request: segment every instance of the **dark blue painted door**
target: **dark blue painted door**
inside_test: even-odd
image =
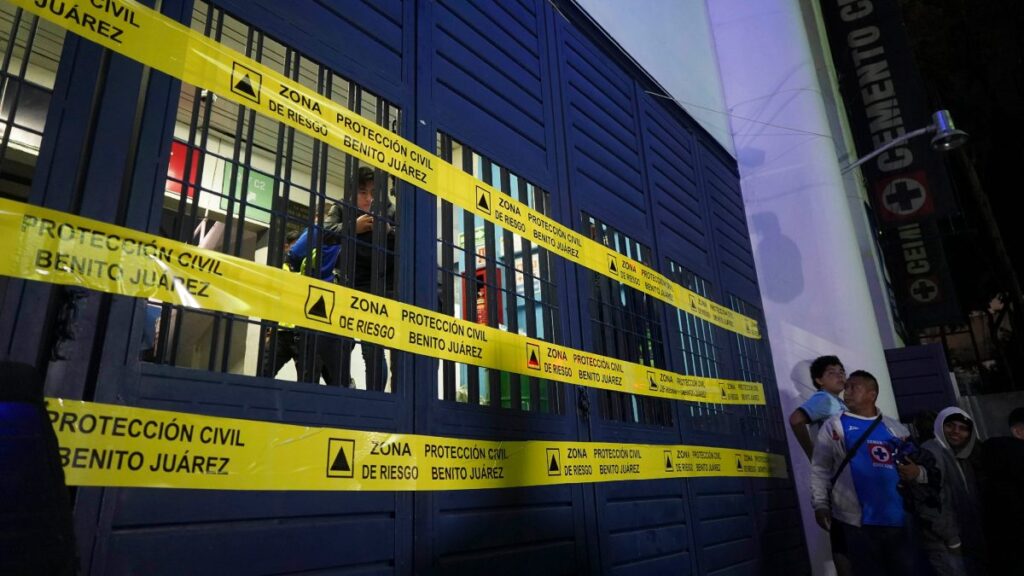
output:
[[[956,394],[942,345],[938,343],[885,350],[885,356],[900,417],[903,422],[911,422],[916,415],[923,411],[938,412],[944,408],[957,405]]]
[[[657,90],[572,4],[542,0],[476,1],[436,0],[260,2],[162,2],[163,12],[259,58],[280,54],[271,64],[314,88],[355,101],[353,94],[373,94],[373,115],[388,107],[395,130],[503,191],[688,287],[749,316],[760,317],[758,288],[735,163],[681,111],[649,93]],[[390,359],[396,384],[388,394],[316,386],[238,373],[226,359],[200,364],[138,362],[147,319],[145,302],[19,283],[14,307],[24,333],[4,324],[11,349],[36,341],[30,353],[42,358],[52,353],[45,327],[73,311],[77,335],[48,363],[51,395],[259,420],[459,437],[721,445],[785,452],[766,341],[743,339],[548,254],[424,192],[399,186],[400,299],[480,322],[634,362],[701,376],[761,380],[770,394],[767,408],[673,402],[604,392],[396,353]],[[95,574],[147,573],[694,574],[803,573],[803,543],[790,480],[702,479],[557,486],[545,488],[415,493],[224,492],[90,488],[77,490],[76,518],[85,570]],[[171,140],[194,140],[188,129],[209,130],[223,111],[196,90],[69,37],[62,63],[33,193],[34,202],[167,235],[164,207]],[[302,184],[275,173],[276,180],[296,188],[329,188],[334,152],[282,132],[274,134],[289,160],[293,145],[310,149],[309,172],[326,171]],[[218,330],[260,333],[266,326],[222,318]],[[490,307],[483,317],[465,298],[479,289]],[[196,111],[190,125],[178,116],[185,105]],[[260,123],[238,114],[238,130]],[[23,303],[53,302],[43,313]]]

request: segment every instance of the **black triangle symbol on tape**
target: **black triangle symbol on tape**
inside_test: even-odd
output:
[[[737,470],[743,470],[743,468],[741,460],[738,457],[737,459]]]
[[[655,390],[657,390],[657,385],[653,379],[649,377],[649,379],[650,389]]]
[[[674,468],[670,459],[667,455],[666,457],[665,466],[667,471],[672,471]]]
[[[724,386],[721,389],[721,394],[723,398],[727,398],[728,396],[727,392]]]
[[[531,350],[530,355],[528,362],[529,366],[539,366],[539,362],[535,352]]]
[[[478,201],[478,207],[485,211],[490,212],[490,209],[487,201],[486,194],[481,194]]]
[[[254,98],[258,97],[252,85],[249,75],[245,74],[239,81],[235,86],[235,90],[242,92],[249,95]]]
[[[616,273],[617,273],[617,268],[614,260],[610,260],[609,263],[609,268],[611,272]]]
[[[552,455],[551,460],[549,466],[549,472],[555,472],[559,471],[558,464],[554,455]]]
[[[335,459],[331,466],[331,471],[340,471],[347,472],[352,470],[345,455],[344,449],[340,449]]]
[[[316,303],[307,311],[310,316],[315,316],[321,318],[327,319],[326,304],[323,296],[321,295]]]

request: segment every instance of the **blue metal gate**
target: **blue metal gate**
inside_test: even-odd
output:
[[[322,90],[369,105],[401,134],[550,216],[660,271],[682,285],[758,319],[760,300],[735,163],[697,124],[657,95],[660,90],[570,2],[427,0],[262,2],[169,0],[160,4],[161,11],[251,55],[284,54],[275,65]],[[593,390],[404,354],[389,354],[389,392],[319,386],[251,375],[233,366],[230,333],[264,335],[265,324],[218,317],[209,320],[218,352],[198,367],[179,361],[140,361],[150,323],[146,302],[24,282],[10,282],[0,320],[0,335],[9,355],[46,364],[49,395],[198,413],[302,424],[471,438],[573,440],[726,446],[782,453],[787,452],[767,342],[738,336],[555,257],[421,191],[398,184],[397,299],[621,359],[689,374],[763,381],[769,402],[763,408],[675,402]],[[239,492],[81,488],[76,491],[76,525],[84,570],[92,574],[158,573],[404,573],[799,574],[809,572],[792,481],[715,478],[419,493]],[[183,211],[170,218],[164,211],[173,140],[188,157],[216,153],[195,138],[217,122],[214,98],[69,35],[64,42],[30,201],[155,233],[191,233]],[[334,153],[312,143],[309,192],[329,188]],[[166,338],[185,315],[164,309],[159,334]],[[188,206],[189,159],[177,187],[179,206]],[[239,145],[224,160],[259,170]],[[238,114],[236,136],[261,127],[256,119]],[[285,231],[272,223],[262,244],[271,251]],[[186,137],[180,117],[185,102],[196,119]],[[281,186],[296,186],[279,166],[270,176]],[[236,232],[235,250],[249,242],[240,223]],[[283,132],[277,150],[293,153]]]

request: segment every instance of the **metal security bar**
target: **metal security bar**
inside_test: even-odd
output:
[[[393,178],[383,172],[360,166],[354,158],[280,123],[192,86],[182,85],[164,200],[161,234],[172,238],[380,295],[395,297],[399,201]],[[345,338],[259,320],[152,303],[154,341],[142,358],[155,362],[214,371],[298,380],[309,383],[394,392],[393,368],[400,355]],[[197,2],[191,27],[381,125],[396,131],[400,119],[397,107],[213,6]],[[359,223],[361,217],[373,218],[367,231]]]
[[[781,412],[780,400],[775,382],[773,366],[765,344],[765,339],[756,340],[733,333],[738,359],[741,379],[763,383],[767,405],[740,407],[745,411],[744,422],[744,434],[750,436],[768,439],[768,441],[786,443],[786,434]],[[731,293],[729,299],[730,308],[758,321],[761,333],[766,334],[762,311]]]
[[[558,307],[549,254],[529,241],[444,200],[439,200],[437,210],[439,226],[437,244],[438,274],[438,305],[440,311],[467,320],[553,342],[561,341],[557,319]],[[438,399],[482,406],[545,413],[563,413],[563,386],[548,380],[447,361],[442,361],[440,368]],[[437,152],[444,159],[530,207],[547,215],[549,207],[549,194],[444,133],[438,133]]]
[[[680,337],[680,350],[684,365],[684,374],[715,378],[720,377],[720,364],[721,346],[717,341],[722,330],[709,322],[676,308],[677,329]],[[711,283],[668,258],[669,278],[677,283],[702,296],[708,297],[712,287]]]
[[[602,275],[592,274],[592,285],[589,301],[592,337],[595,353],[659,368],[666,368],[660,315],[662,303],[650,296]],[[642,397],[619,392],[602,391],[598,393],[601,417],[607,420],[667,427],[673,425],[672,403],[665,399]],[[584,213],[582,219],[584,230],[591,238],[636,261],[651,265],[651,249],[588,214]]]
[[[28,199],[35,170],[65,34],[64,30],[3,2],[0,6],[0,197],[23,201]],[[8,277],[0,277],[0,303],[4,299],[9,281]]]
[[[684,364],[684,373],[708,377],[721,377],[721,363],[723,330],[704,320],[676,308],[676,317],[681,347],[680,351]],[[716,403],[697,402],[685,404],[682,408],[686,428],[691,431],[726,434],[732,431],[731,422],[734,415],[732,406]],[[670,279],[704,297],[710,297],[713,287],[711,283],[683,266],[667,258]]]

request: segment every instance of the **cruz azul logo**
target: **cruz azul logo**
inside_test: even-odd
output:
[[[892,453],[890,448],[883,442],[868,440],[868,450],[873,464],[886,466],[892,464]]]

